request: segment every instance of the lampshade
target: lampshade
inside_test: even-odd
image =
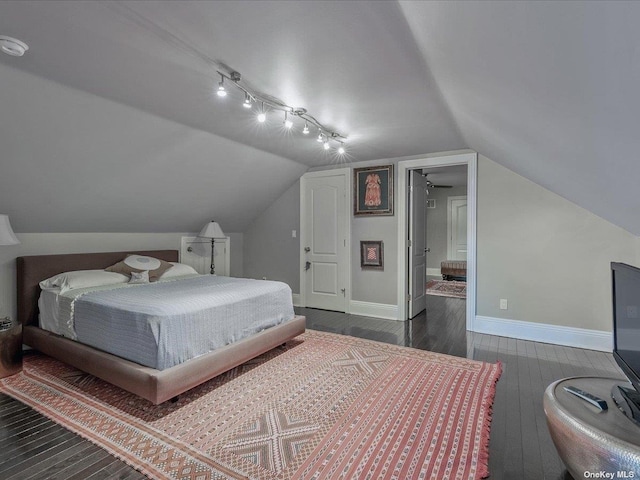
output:
[[[215,239],[225,239],[226,237],[224,233],[218,223],[214,221],[211,221],[204,226],[198,236],[199,237]]]
[[[20,243],[13,231],[10,224],[8,216],[0,213],[0,245],[14,245]]]

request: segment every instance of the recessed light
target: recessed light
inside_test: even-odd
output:
[[[5,53],[11,56],[20,57],[24,55],[24,54],[29,48],[27,44],[21,41],[11,37],[5,36],[0,36],[0,50]]]

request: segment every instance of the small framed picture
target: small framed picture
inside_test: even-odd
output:
[[[361,268],[374,269],[384,269],[383,258],[383,241],[360,241],[361,259]]]
[[[359,168],[354,169],[354,215],[393,215],[393,165]]]

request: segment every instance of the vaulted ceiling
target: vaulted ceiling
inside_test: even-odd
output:
[[[600,2],[192,1],[1,1],[0,33],[26,41],[31,48],[23,58],[0,55],[0,213],[9,213],[16,232],[125,231],[194,231],[210,217],[219,220],[228,231],[240,232],[308,168],[466,148],[477,151],[633,233],[640,236],[640,196],[636,192],[640,175],[638,122],[640,73],[640,2]],[[272,113],[264,126],[240,106],[240,91],[220,100],[214,94],[219,78],[215,71],[240,71],[247,86],[297,107],[304,107],[323,124],[347,137],[345,156],[323,151],[317,142],[300,134],[302,123],[296,118],[293,132],[283,132],[281,114]]]

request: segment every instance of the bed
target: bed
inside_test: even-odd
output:
[[[160,250],[156,251],[118,252],[30,256],[17,258],[18,319],[23,326],[23,341],[26,345],[140,396],[156,404],[169,400],[190,389],[287,341],[304,332],[305,328],[305,317],[294,315],[292,319],[266,329],[235,342],[164,369],[153,368],[75,341],[39,327],[38,302],[41,291],[39,282],[62,272],[78,270],[104,269],[122,260],[129,254],[146,255],[168,262],[178,262],[178,250]]]

